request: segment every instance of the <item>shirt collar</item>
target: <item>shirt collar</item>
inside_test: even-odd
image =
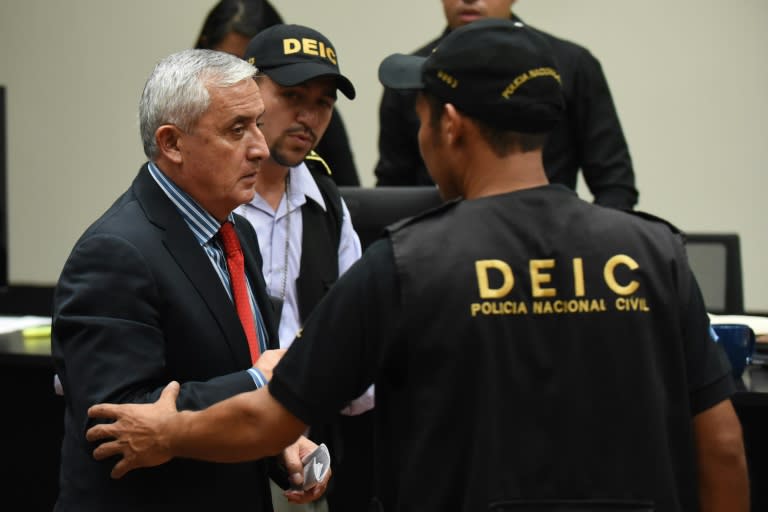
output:
[[[211,241],[218,232],[220,225],[217,219],[209,213],[159,169],[154,162],[149,162],[148,168],[151,175],[161,189],[176,207],[180,214],[191,230],[201,246]],[[234,217],[231,212],[226,219],[234,224]]]
[[[306,164],[303,162],[297,166],[289,169],[290,176],[289,199],[292,204],[303,204],[305,201],[304,197],[312,200],[320,206],[324,211],[327,210],[325,202],[319,189]]]
[[[296,166],[289,168],[290,184],[288,191],[288,200],[293,210],[301,207],[310,199],[317,203],[323,210],[327,210],[326,205],[321,192],[305,163],[303,162]],[[257,193],[249,204],[250,206],[268,213],[274,214],[273,210],[263,198]]]

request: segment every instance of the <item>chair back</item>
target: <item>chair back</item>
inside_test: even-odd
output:
[[[349,211],[353,226],[360,239],[363,250],[379,237],[386,226],[402,219],[440,205],[442,201],[436,187],[430,186],[414,186],[410,187],[339,187],[340,192]]]

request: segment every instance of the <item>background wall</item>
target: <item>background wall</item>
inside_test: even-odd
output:
[[[519,0],[516,11],[528,23],[583,44],[602,60],[633,156],[640,193],[639,208],[666,218],[690,231],[738,231],[742,237],[746,308],[768,312],[768,275],[762,265],[768,252],[768,216],[761,209],[768,189],[766,127],[768,116],[768,68],[763,54],[768,46],[768,3],[763,0],[690,0],[637,2],[609,0]],[[7,86],[8,115],[9,277],[13,284],[54,284],[75,239],[129,184],[144,159],[138,135],[136,107],[143,84],[157,59],[192,45],[205,15],[216,0],[67,0],[1,0],[0,5],[0,84]],[[359,95],[352,103],[342,96],[338,104],[349,131],[363,185],[372,186],[376,155],[377,111],[381,88],[375,75],[379,61],[390,52],[409,52],[440,33],[444,24],[439,0],[390,0],[386,2],[337,0],[312,1],[273,0],[286,21],[309,25],[329,35],[336,47],[343,72],[355,82]],[[582,185],[580,195],[590,198]]]

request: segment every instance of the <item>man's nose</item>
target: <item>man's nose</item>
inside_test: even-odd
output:
[[[297,119],[300,123],[310,126],[314,126],[316,124],[319,117],[319,112],[317,108],[309,107],[301,107],[298,112]]]
[[[262,160],[269,157],[269,150],[263,133],[257,126],[253,129],[251,138],[247,150],[247,158],[250,160]]]

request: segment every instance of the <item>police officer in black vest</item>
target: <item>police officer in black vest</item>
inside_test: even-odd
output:
[[[175,414],[173,400],[178,386],[171,384],[157,404],[140,409],[106,403],[92,408],[91,416],[119,421],[91,428],[90,440],[116,438],[95,449],[97,459],[122,453],[115,474],[175,457],[247,459],[273,452],[376,381],[378,511],[492,511],[748,511],[749,504],[746,462],[740,424],[729,399],[735,388],[726,358],[711,337],[708,318],[679,233],[662,219],[592,205],[562,186],[548,184],[541,159],[546,135],[563,113],[560,77],[546,43],[519,22],[483,19],[451,32],[429,57],[394,55],[382,62],[379,79],[388,87],[421,90],[416,106],[420,122],[419,143],[426,163],[447,204],[389,228],[387,237],[373,244],[321,302],[276,369],[267,390],[243,394],[199,412]]]
[[[352,83],[340,70],[339,50],[321,33],[308,27],[292,24],[277,24],[257,32],[246,47],[243,57],[259,69],[258,83],[265,106],[262,128],[271,156],[263,162],[255,184],[257,192],[252,201],[235,210],[250,221],[257,233],[263,262],[262,268],[268,291],[278,308],[280,348],[288,348],[315,306],[343,272],[359,259],[361,252],[360,240],[353,228],[349,212],[333,179],[333,170],[314,149],[320,144],[330,125],[338,91],[351,100],[356,92]],[[312,425],[309,434],[312,439],[329,447],[334,463],[334,477],[327,491],[327,507],[330,512],[361,509],[370,500],[373,474],[371,456],[373,441],[372,421],[373,389],[344,407],[341,414],[326,423]],[[272,485],[276,511],[323,510],[326,504],[321,501],[300,506],[288,504],[277,485]]]

